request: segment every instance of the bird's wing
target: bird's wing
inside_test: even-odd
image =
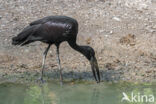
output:
[[[51,19],[51,16],[47,17],[34,21],[30,23],[30,26],[39,24],[43,24],[47,22]]]

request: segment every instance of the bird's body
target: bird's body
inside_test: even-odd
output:
[[[76,20],[66,16],[48,16],[50,17],[46,17],[42,19],[35,21],[31,23],[30,24],[30,25],[25,28],[23,32],[19,33],[22,34],[28,34],[25,36],[29,37],[29,36],[31,37],[26,39],[28,39],[26,43],[22,44],[23,45],[27,44],[32,41],[41,41],[49,44],[53,44],[55,43],[59,44],[64,41],[68,41],[71,40],[76,39],[77,34],[78,30],[78,24]],[[20,37],[24,39],[25,35],[24,37]],[[20,42],[17,42],[17,44],[19,43],[20,45]],[[24,41],[22,40],[21,40],[22,42]]]
[[[50,44],[57,43],[61,43],[63,41],[67,41],[71,39],[72,37],[72,39],[76,38],[76,35],[78,31],[78,24],[76,20],[69,17],[63,16],[48,16],[50,17],[46,17],[42,19],[35,21],[30,24],[30,26],[38,26],[38,30],[36,31],[36,35],[42,37],[40,41],[46,42],[46,43]]]
[[[59,46],[61,42],[66,41],[67,41],[72,48],[81,53],[90,61],[92,68],[93,73],[96,80],[98,83],[100,80],[100,78],[99,71],[95,56],[95,52],[94,51],[91,47],[87,46],[80,46],[76,44],[76,39],[78,31],[78,22],[74,19],[70,17],[64,16],[49,16],[38,20],[31,23],[25,28],[24,28],[22,32],[18,34],[18,36],[13,38],[13,40],[12,44],[15,45],[20,45],[22,46],[30,43],[36,41],[41,41],[45,43],[50,44],[44,53],[44,56],[42,66],[42,75],[43,73],[43,72],[46,56],[49,49],[52,44],[55,44],[57,47],[57,53],[60,72],[60,74],[62,74],[61,72],[60,62],[59,55]],[[95,68],[97,72],[97,76],[96,78],[95,70]],[[62,79],[62,75],[60,77],[61,81]]]

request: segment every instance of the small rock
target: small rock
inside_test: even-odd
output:
[[[156,29],[156,25],[155,25],[151,28]]]
[[[121,21],[121,19],[117,17],[113,17],[112,19],[117,21]]]
[[[127,35],[123,37],[119,39],[121,40],[119,40],[122,45],[124,44],[127,45],[134,46],[136,43],[136,39],[135,41],[136,37],[137,36],[130,34]]]
[[[91,37],[89,37],[86,41],[87,44],[90,44],[91,42]]]
[[[110,31],[110,34],[114,33],[112,32],[114,31]]]
[[[12,19],[15,21],[16,21],[20,20],[17,18]]]
[[[106,30],[99,30],[100,33],[104,32]]]
[[[148,70],[148,71],[145,72],[147,73],[152,73],[152,70]]]
[[[99,57],[99,60],[102,60],[102,57]]]
[[[106,63],[105,67],[109,70],[114,70],[116,66],[115,64],[111,63]]]
[[[28,53],[30,51],[28,49],[24,49],[26,50],[24,51]]]
[[[151,33],[156,32],[155,28],[153,27],[148,26],[147,25],[146,30]]]

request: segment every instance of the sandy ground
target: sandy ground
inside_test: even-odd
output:
[[[64,15],[72,17],[76,19],[79,23],[79,31],[78,36],[77,43],[81,45],[87,45],[92,46],[95,50],[101,73],[102,79],[109,81],[123,81],[156,82],[156,0],[88,0],[79,0],[75,1],[71,0],[6,0],[0,0],[0,77],[1,81],[3,80],[22,79],[20,78],[30,79],[34,79],[30,77],[39,76],[40,71],[42,59],[42,54],[47,45],[40,42],[36,42],[23,47],[16,47],[11,45],[11,38],[19,33],[26,26],[31,22],[35,20],[46,16],[55,15]],[[93,79],[89,63],[85,57],[80,54],[69,47],[69,45],[65,42],[60,45],[60,53],[62,66],[64,74],[64,79]],[[55,46],[52,46],[47,57],[46,64],[45,75],[50,79],[58,77],[57,70],[56,54]]]

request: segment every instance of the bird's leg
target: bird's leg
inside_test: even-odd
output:
[[[43,81],[43,77],[45,64],[45,60],[47,55],[47,53],[51,45],[49,44],[47,48],[46,49],[43,54],[42,66],[41,79],[42,83]]]
[[[59,69],[60,77],[60,83],[62,86],[63,82],[62,71],[60,62],[59,53],[59,45],[56,45],[57,49],[56,52],[57,56],[57,60]]]

